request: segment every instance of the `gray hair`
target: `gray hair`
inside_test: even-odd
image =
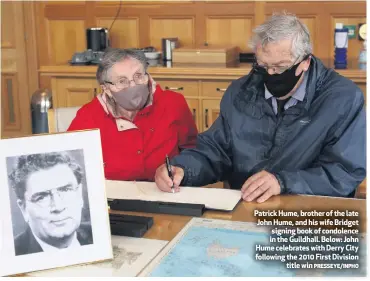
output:
[[[105,51],[102,57],[102,59],[98,66],[96,74],[96,78],[100,85],[104,84],[104,80],[105,81],[109,80],[108,73],[111,68],[117,63],[122,61],[128,58],[132,58],[138,60],[142,65],[146,72],[148,65],[147,59],[145,56],[144,52],[136,49],[124,49],[114,48],[110,48]]]
[[[254,35],[250,41],[249,46],[255,51],[257,46],[261,43],[263,48],[267,44],[273,42],[277,42],[281,40],[288,39],[292,39],[292,45],[291,54],[294,59],[302,58],[306,55],[312,53],[312,46],[309,31],[306,25],[299,20],[295,15],[284,12],[283,13],[273,14],[269,19],[259,26],[256,27],[253,31]]]

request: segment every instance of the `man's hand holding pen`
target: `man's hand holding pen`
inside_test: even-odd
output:
[[[179,192],[180,190],[179,186],[184,176],[184,172],[183,169],[175,166],[170,165],[168,157],[166,157],[166,163],[162,165],[156,170],[155,179],[156,184],[159,189],[165,192]]]
[[[169,178],[170,177],[172,181],[173,182],[173,178],[172,169],[169,159],[168,155],[166,155],[165,164],[166,162],[166,167],[168,174]],[[175,191],[174,189],[175,187],[174,183],[173,183],[171,189],[172,193],[176,192]]]

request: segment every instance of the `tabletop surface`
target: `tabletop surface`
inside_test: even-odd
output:
[[[345,212],[346,210],[351,211],[355,211],[359,213],[360,232],[366,233],[366,200],[362,199],[356,199],[338,198],[319,196],[291,195],[275,196],[263,203],[249,202],[241,201],[232,212],[214,211],[206,211],[203,216],[206,218],[230,220],[235,221],[256,222],[258,218],[254,216],[254,210],[273,210],[296,211],[300,212],[300,210],[307,211],[324,211],[337,210]],[[146,238],[164,240],[172,240],[181,229],[190,221],[192,217],[184,216],[161,214],[157,214],[134,212],[110,211],[113,213],[120,213],[143,216],[149,216],[154,218],[154,224],[143,237]],[[319,219],[319,217],[309,217]],[[347,218],[352,220],[355,218]],[[340,217],[345,219],[347,217]],[[338,218],[333,216],[332,218]]]

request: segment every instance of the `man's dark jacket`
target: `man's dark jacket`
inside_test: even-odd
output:
[[[211,128],[198,136],[196,148],[186,150],[172,160],[172,164],[184,168],[185,175],[181,184],[187,186],[201,186],[223,180],[228,180],[232,189],[240,189],[247,178],[260,171],[265,170],[275,175],[280,183],[282,193],[323,195],[344,197],[353,195],[357,186],[362,182],[366,174],[366,125],[363,93],[352,81],[325,67],[319,59],[312,57],[308,75],[305,99],[289,108],[280,116],[275,115],[269,101],[265,99],[262,77],[252,70],[250,74],[235,81],[229,86],[221,101],[220,114]]]
[[[43,252],[41,247],[35,238],[30,228],[28,226],[25,231],[17,236],[14,240],[15,252],[16,256],[21,255]],[[81,245],[87,245],[93,243],[91,224],[87,223],[82,223],[77,230],[77,239]]]

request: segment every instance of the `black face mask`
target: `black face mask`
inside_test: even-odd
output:
[[[271,94],[275,97],[279,98],[284,96],[288,94],[295,86],[302,75],[303,71],[297,76],[295,74],[296,70],[300,64],[304,59],[301,62],[296,64],[289,69],[280,74],[274,74],[270,75],[265,68],[262,67],[255,64],[254,68],[257,73],[262,74],[263,80],[266,87]]]

